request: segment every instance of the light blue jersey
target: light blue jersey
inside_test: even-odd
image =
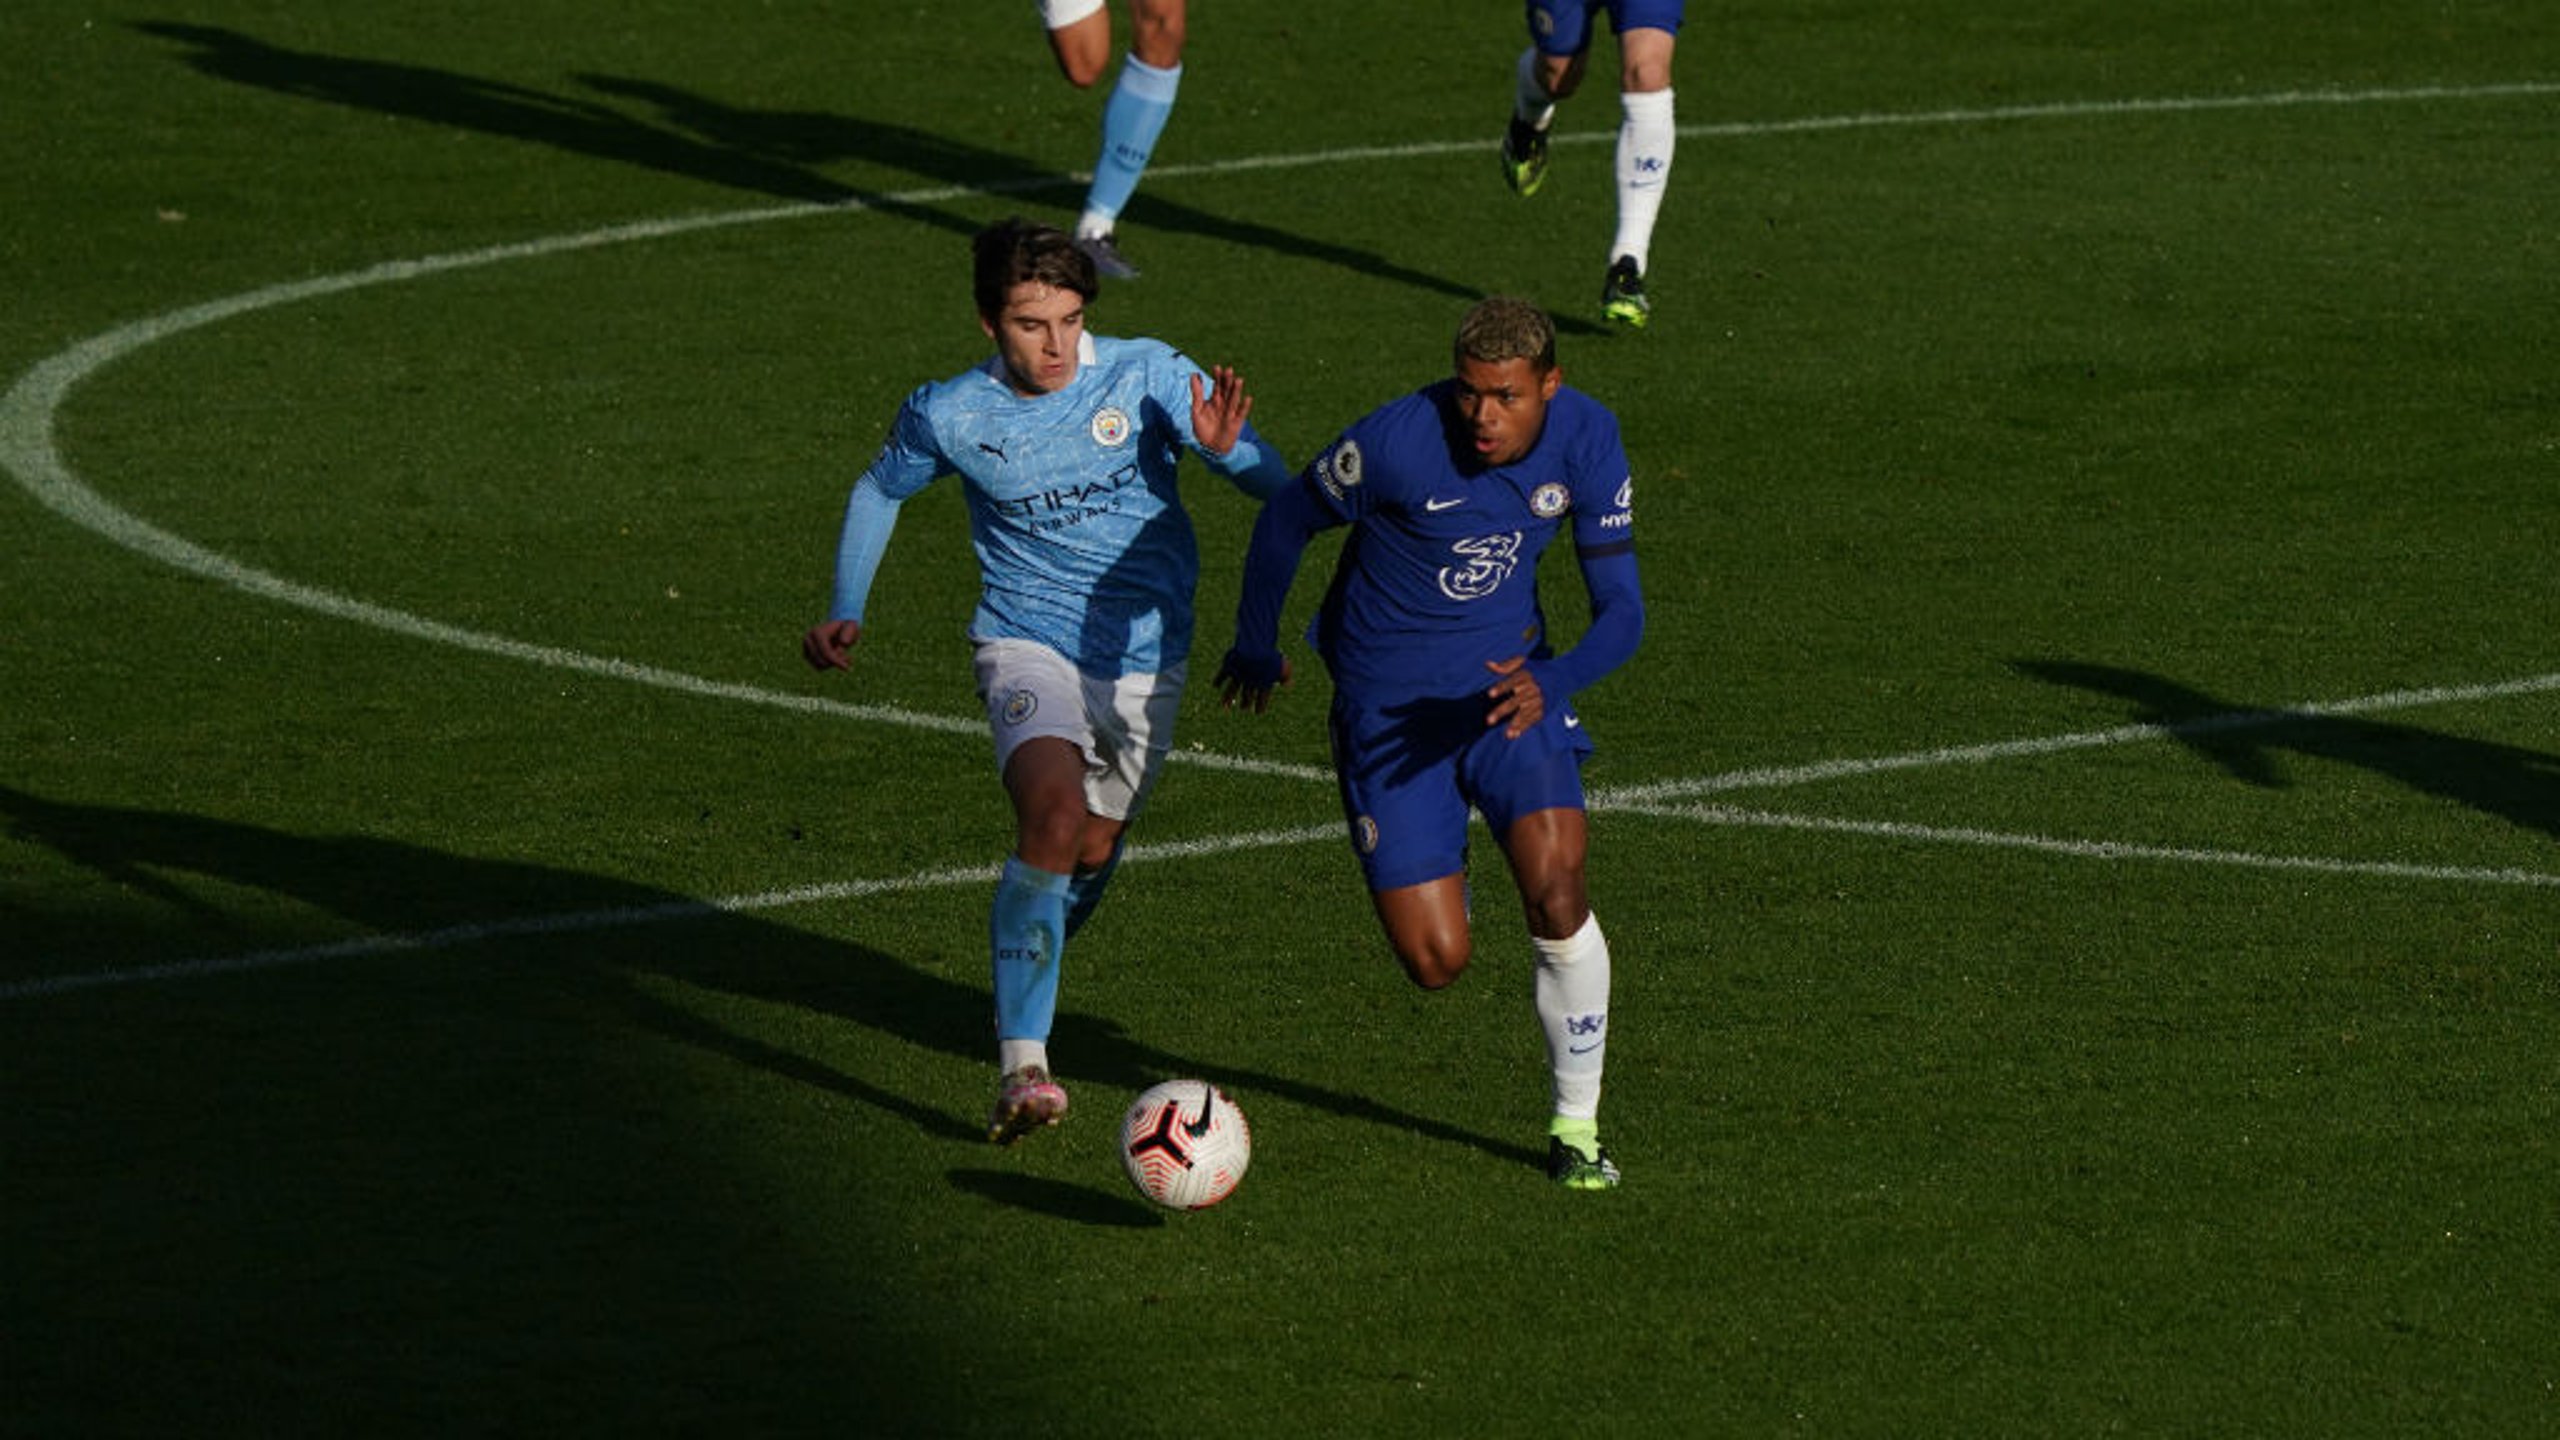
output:
[[[1193,432],[1191,380],[1201,368],[1161,341],[1085,335],[1075,379],[1054,394],[1022,396],[1007,383],[1002,357],[912,392],[899,411],[886,444],[852,489],[840,543],[831,618],[860,620],[899,505],[942,475],[962,476],[983,591],[968,631],[973,639],[1020,639],[1046,645],[1098,677],[1162,671],[1188,657],[1199,559],[1192,525],[1176,491],[1177,460],[1186,448],[1255,499],[1265,499],[1290,479],[1287,470],[1249,425],[1224,457],[1202,451]]]

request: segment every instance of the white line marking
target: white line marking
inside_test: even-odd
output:
[[[1863,836],[1883,839],[2029,850],[2086,859],[2166,861],[2408,880],[2445,881],[2490,885],[2560,888],[2560,875],[2507,868],[2474,868],[2338,858],[2286,856],[2253,852],[2071,839],[1961,827],[1944,827],[1736,809],[1713,805],[1659,806],[1638,804],[1616,806],[1620,812],[1692,820],[1707,824],[1773,828]]]
[[[1720,775],[1593,791],[1592,802],[1626,809],[1733,790],[1790,787],[1835,779],[1864,777],[1901,770],[1977,763],[2163,739],[2175,739],[2270,727],[2316,718],[2352,716],[2425,706],[2506,698],[2560,690],[2560,672],[2513,681],[2467,686],[2398,691],[2338,701],[2308,702],[2284,709],[2235,712],[2173,723],[2138,724],[2097,731],[1960,746],[1895,755],[1736,771]]]
[[[876,204],[850,201],[831,205],[799,204],[645,221],[420,259],[267,287],[135,322],[80,342],[32,367],[0,399],[0,464],[35,498],[72,522],[144,556],[264,598],[458,649],[718,699],[962,735],[978,734],[980,721],[762,689],[465,629],[282,578],[204,548],[122,510],[77,478],[54,445],[54,418],[72,390],[99,370],[154,343],[251,312],[468,269],[742,225],[866,212]],[[2366,713],[2415,705],[2536,693],[2560,686],[2560,675],[2501,684],[2410,692],[2264,712],[1732,774],[1593,793],[1592,808],[1699,820],[2041,849],[2100,858],[2152,858],[2497,884],[2555,885],[2560,878],[2526,872],[2295,858],[2086,842],[1688,806],[1664,808],[1661,802],[1731,789],[1764,788],[2274,724],[2310,715]],[[993,866],[709,900],[498,921],[239,955],[0,983],[0,1001],[99,987],[237,973],[325,960],[435,949],[511,936],[549,934],[762,910],[993,879]],[[2081,102],[1683,125],[1683,136],[1742,138],[1851,130],[2258,109],[2529,97],[2560,93],[2560,83],[2522,83]],[[1158,180],[1472,153],[1489,147],[1479,139],[1342,149],[1156,168]],[[1129,861],[1179,858],[1331,839],[1339,827],[1328,825],[1158,846],[1132,844]],[[1079,174],[980,186],[942,186],[903,192],[878,203],[911,205],[1080,185]],[[1187,764],[1318,781],[1330,778],[1325,769],[1191,750],[1175,752]],[[1614,132],[1559,134],[1559,143],[1600,143]]]

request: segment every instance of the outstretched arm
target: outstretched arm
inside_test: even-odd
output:
[[[1317,498],[1313,485],[1303,480],[1282,487],[1265,505],[1257,517],[1248,548],[1236,624],[1236,636],[1213,681],[1220,690],[1223,706],[1260,712],[1268,706],[1274,690],[1291,679],[1292,669],[1278,649],[1279,617],[1306,545],[1314,535],[1343,522]]]

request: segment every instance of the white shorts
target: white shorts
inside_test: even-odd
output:
[[[1038,0],[1045,28],[1054,32],[1085,18],[1104,7],[1105,0]]]
[[[1000,639],[977,642],[973,656],[977,686],[989,718],[999,779],[1016,748],[1026,740],[1044,737],[1064,738],[1081,749],[1086,763],[1085,790],[1089,812],[1123,822],[1137,814],[1170,753],[1187,666],[1111,678],[1088,675],[1050,647],[1027,641]]]

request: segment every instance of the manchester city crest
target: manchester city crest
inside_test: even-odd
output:
[[[1008,696],[1001,710],[1002,721],[1009,726],[1018,726],[1030,720],[1037,711],[1038,703],[1036,694],[1028,689],[1019,689]]]
[[[1131,423],[1127,413],[1115,406],[1107,406],[1094,413],[1089,432],[1096,443],[1106,447],[1117,447],[1127,442],[1131,432]]]

